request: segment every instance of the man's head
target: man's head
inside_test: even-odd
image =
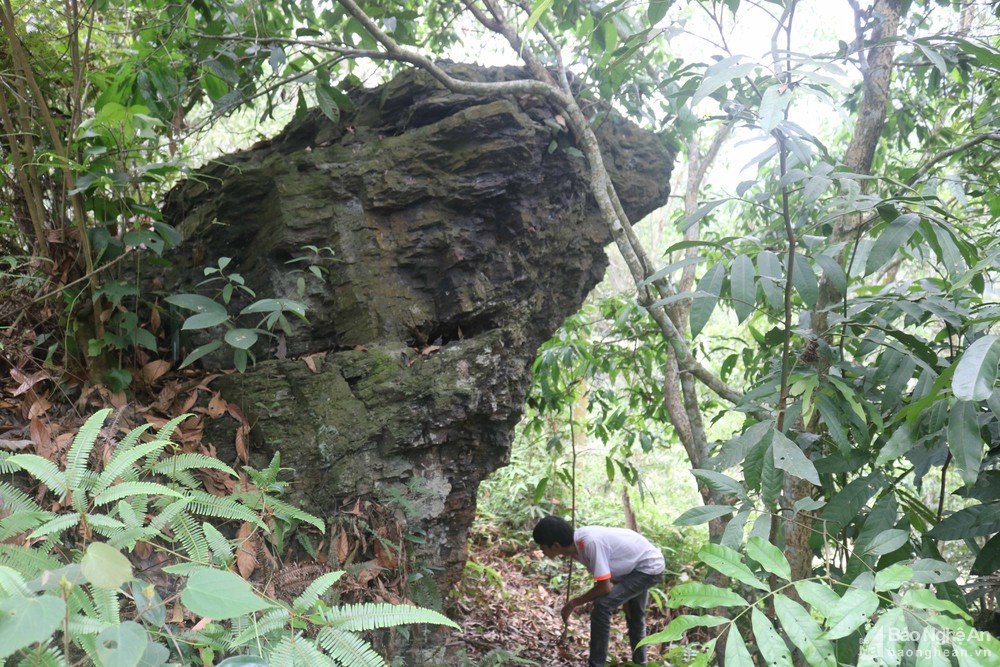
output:
[[[533,531],[533,539],[541,548],[544,555],[550,557],[571,555],[576,551],[573,540],[574,530],[570,524],[562,518],[555,516],[547,516],[540,520],[536,525]]]

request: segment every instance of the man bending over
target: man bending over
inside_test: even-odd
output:
[[[635,648],[645,636],[645,610],[649,589],[660,581],[664,572],[664,560],[659,550],[641,535],[629,529],[597,526],[583,527],[574,531],[571,525],[560,517],[548,516],[539,521],[533,531],[533,538],[546,557],[560,557],[575,558],[585,566],[594,578],[594,585],[589,591],[568,601],[560,612],[565,623],[576,607],[592,602],[589,667],[604,667],[607,659],[611,616],[615,610],[625,604],[629,639],[633,651],[632,660],[636,665],[646,665],[646,648]]]

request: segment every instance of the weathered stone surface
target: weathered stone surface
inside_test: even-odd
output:
[[[226,399],[240,404],[254,426],[254,455],[266,459],[278,448],[284,464],[297,470],[292,494],[314,513],[330,515],[346,497],[410,494],[410,525],[427,533],[415,556],[421,562],[441,568],[439,583],[445,589],[461,574],[479,480],[506,462],[538,347],[580,304],[605,271],[609,230],[600,220],[586,184],[587,167],[552,111],[534,97],[481,99],[449,93],[423,73],[409,71],[381,88],[356,92],[355,107],[335,125],[316,112],[292,124],[266,147],[225,157],[176,189],[165,207],[166,217],[183,231],[186,240],[173,259],[179,268],[168,284],[194,285],[221,256],[234,258],[228,270],[240,272],[259,297],[297,297],[293,259],[308,245],[333,248],[335,260],[325,283],[307,279],[304,297],[309,318],[271,350],[258,350],[258,363],[244,374],[227,376],[220,385]],[[673,155],[655,137],[621,120],[605,120],[600,131],[612,173],[630,217],[637,219],[665,202]],[[519,78],[517,69],[483,70],[454,65],[456,75],[479,80]],[[296,356],[322,352],[314,372]]]

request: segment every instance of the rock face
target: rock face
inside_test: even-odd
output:
[[[418,563],[433,567],[444,590],[461,576],[479,481],[507,461],[513,430],[519,418],[537,348],[584,299],[603,274],[610,235],[588,193],[586,164],[553,111],[536,98],[477,98],[449,93],[424,73],[410,71],[382,87],[353,93],[353,107],[335,124],[316,111],[293,123],[265,147],[224,157],[175,189],[163,211],[184,235],[169,282],[190,290],[221,257],[233,258],[226,271],[241,273],[258,298],[292,298],[308,306],[308,323],[299,322],[269,350],[256,350],[257,363],[243,374],[228,375],[220,385],[226,400],[240,404],[253,426],[253,456],[266,462],[275,449],[296,473],[291,496],[317,515],[332,516],[348,499],[404,497],[409,530],[426,536],[413,555]],[[630,218],[636,220],[666,201],[673,155],[655,136],[619,119],[606,119],[599,128],[610,169]],[[324,283],[293,260],[309,254],[308,246],[333,249]],[[454,76],[481,81],[522,78],[517,69],[482,70],[452,65]]]

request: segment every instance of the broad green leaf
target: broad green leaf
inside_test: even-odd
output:
[[[834,258],[819,253],[815,258],[816,263],[820,266],[826,276],[837,291],[840,296],[847,294],[847,279],[845,271],[842,267]]]
[[[749,500],[745,490],[740,482],[724,474],[710,470],[696,469],[691,472],[698,480],[706,485],[715,492],[723,495],[736,497],[746,501]]]
[[[988,540],[981,549],[971,569],[972,574],[984,576],[989,576],[1000,569],[1000,532]]]
[[[254,329],[236,328],[226,332],[224,339],[226,343],[232,347],[239,349],[250,349],[258,340],[258,334]]]
[[[675,519],[674,524],[679,526],[688,525],[696,525],[709,522],[714,519],[733,513],[735,508],[729,505],[706,505],[694,507],[688,510]]]
[[[262,658],[255,656],[234,656],[217,663],[216,667],[270,667],[270,664]]]
[[[968,401],[979,401],[986,400],[992,392],[996,384],[998,364],[1000,360],[1000,336],[988,335],[978,339],[966,349],[959,360],[952,378],[952,390],[957,398]]]
[[[106,628],[97,636],[96,643],[97,653],[103,667],[138,667],[149,642],[148,635],[142,626],[132,621],[126,622]]]
[[[898,217],[886,226],[870,250],[865,267],[865,275],[871,274],[887,264],[900,248],[906,245],[919,224],[920,216],[914,213],[906,213]]]
[[[994,502],[969,507],[961,510],[947,517],[931,529],[927,534],[932,538],[942,540],[957,540],[987,535],[991,535],[1000,531],[1000,504]]]
[[[551,7],[553,4],[553,0],[540,0],[535,7],[529,17],[524,30],[524,34],[530,33],[541,18]]]
[[[757,257],[757,265],[761,287],[771,307],[776,310],[781,310],[784,306],[784,287],[785,281],[783,268],[781,262],[775,253],[766,250],[759,253]]]
[[[921,558],[915,560],[911,565],[914,573],[913,578],[914,582],[924,584],[936,584],[950,582],[958,578],[959,572],[957,568],[950,564],[936,559],[928,558]]]
[[[794,645],[801,651],[810,666],[837,667],[837,662],[832,642],[822,638],[822,631],[820,627],[812,617],[801,605],[781,594],[777,594],[774,599],[775,612],[785,632]]]
[[[758,66],[754,63],[741,63],[743,56],[736,55],[726,58],[711,66],[707,70],[704,78],[691,99],[691,105],[694,106],[733,79],[741,78],[751,73]]]
[[[43,595],[38,597],[12,597],[0,600],[0,659],[8,657],[21,649],[49,639],[53,633],[61,627],[66,613],[66,606],[61,598],[51,595]]]
[[[159,667],[167,662],[171,655],[170,650],[162,644],[151,641],[147,643],[145,650],[139,660],[137,667]]]
[[[650,26],[655,26],[658,22],[664,18],[668,9],[674,0],[650,0],[650,1],[647,7],[647,19]]]
[[[221,312],[217,311],[199,313],[186,318],[182,327],[183,330],[196,330],[214,327],[229,321],[229,315],[224,308]]]
[[[306,313],[306,306],[299,302],[289,299],[281,298],[279,299],[267,298],[255,302],[242,309],[240,313],[241,315],[257,313],[270,313],[291,312],[300,317],[304,318]]]
[[[952,455],[957,470],[964,483],[968,486],[974,485],[978,477],[983,456],[984,444],[980,431],[978,419],[979,410],[976,403],[960,400],[953,405],[949,415],[947,428],[948,448]]]
[[[774,450],[773,443],[768,444],[763,454],[760,478],[760,491],[762,498],[769,506],[773,506],[776,502],[782,491],[784,484],[784,474],[781,469],[775,465],[773,450]]]
[[[812,461],[808,459],[796,443],[779,431],[775,429],[772,443],[775,467],[795,476],[810,482],[815,485],[820,485],[819,475]]]
[[[219,349],[222,345],[222,341],[218,340],[214,340],[199,347],[189,353],[182,363],[179,368],[184,368],[205,356]]]
[[[898,458],[910,450],[916,444],[917,440],[913,432],[913,427],[908,421],[902,421],[892,433],[889,439],[879,452],[875,462],[875,466],[882,466]]]
[[[801,580],[794,583],[796,591],[801,599],[808,604],[814,611],[826,617],[828,613],[834,609],[839,603],[841,598],[832,588],[823,584],[814,581],[806,580]]]
[[[726,667],[754,667],[754,662],[747,649],[745,641],[739,632],[738,628],[734,622],[729,628],[726,641],[725,660]]]
[[[167,297],[165,301],[173,305],[200,313],[227,313],[225,306],[210,298],[202,295],[194,294],[180,294]]]
[[[714,200],[707,202],[696,209],[694,213],[678,221],[678,229],[682,233],[698,222],[714,209],[728,201],[728,199],[722,199]]]
[[[791,568],[783,552],[773,544],[759,537],[753,537],[748,540],[746,550],[748,556],[757,562],[767,571],[787,581],[791,579]]]
[[[879,473],[865,477],[853,480],[832,498],[819,517],[824,523],[824,530],[827,535],[836,535],[850,522],[858,515],[876,491],[884,487],[887,481],[883,474]]]
[[[907,543],[909,536],[907,531],[899,529],[889,529],[881,532],[873,538],[864,550],[864,554],[883,555],[894,551]]]
[[[950,646],[945,648],[939,640],[939,634],[925,630],[921,635],[916,651],[916,660],[915,667],[951,667],[952,663],[948,656],[953,652]]]
[[[815,307],[818,297],[818,282],[814,270],[806,257],[800,254],[796,253],[794,257],[794,264],[792,274],[793,285],[805,304],[810,308]]]
[[[883,667],[896,666],[900,664],[903,654],[902,648],[908,635],[906,622],[903,610],[899,608],[894,608],[881,616],[863,640],[859,656],[858,667]]]
[[[241,616],[276,605],[256,594],[249,583],[232,572],[203,568],[192,573],[181,597],[181,601],[186,608],[196,615],[215,620],[224,620]]]
[[[902,585],[912,580],[914,573],[912,568],[901,563],[897,563],[875,573],[875,591],[883,591],[896,590]]]
[[[741,560],[740,554],[732,549],[716,544],[708,543],[699,550],[698,556],[700,560],[728,577],[735,579],[745,584],[763,591],[768,591],[769,587],[758,579],[745,563]]]
[[[318,105],[321,111],[334,123],[340,123],[340,109],[334,96],[331,92],[330,86],[322,81],[317,80],[315,88],[315,93]]]
[[[911,589],[906,592],[903,597],[903,604],[919,609],[951,613],[962,618],[968,622],[972,622],[971,616],[963,609],[950,600],[946,600],[936,597],[933,592],[927,589]]]
[[[697,582],[687,582],[673,587],[670,591],[668,598],[668,606],[675,608],[683,606],[698,608],[745,606],[749,604],[739,595],[731,590]]]
[[[690,324],[692,336],[696,337],[702,330],[709,320],[717,304],[725,275],[725,264],[720,261],[707,270],[697,285],[697,291],[707,296],[695,296],[691,301],[690,312]]]
[[[640,646],[678,641],[688,629],[695,627],[713,627],[730,622],[725,618],[714,615],[682,615],[673,619],[664,630],[648,636],[640,642]]]
[[[769,667],[793,667],[790,651],[782,638],[777,632],[772,624],[756,606],[751,611],[751,625],[757,642],[757,646]]]
[[[776,84],[767,88],[762,95],[759,114],[760,118],[760,127],[764,132],[769,133],[776,127],[783,117],[783,113],[790,101],[792,96],[791,87],[784,84]]]
[[[99,588],[117,590],[125,583],[134,579],[130,561],[118,550],[105,543],[99,542],[93,542],[88,546],[80,563],[82,572],[93,585]]]
[[[826,614],[829,628],[825,635],[826,639],[839,639],[847,636],[863,625],[877,609],[879,605],[879,597],[870,591],[851,587],[841,598],[835,607]]]
[[[755,280],[755,269],[751,260],[745,255],[740,255],[733,259],[730,269],[730,287],[734,310],[740,323],[753,313],[756,302],[757,286]]]

